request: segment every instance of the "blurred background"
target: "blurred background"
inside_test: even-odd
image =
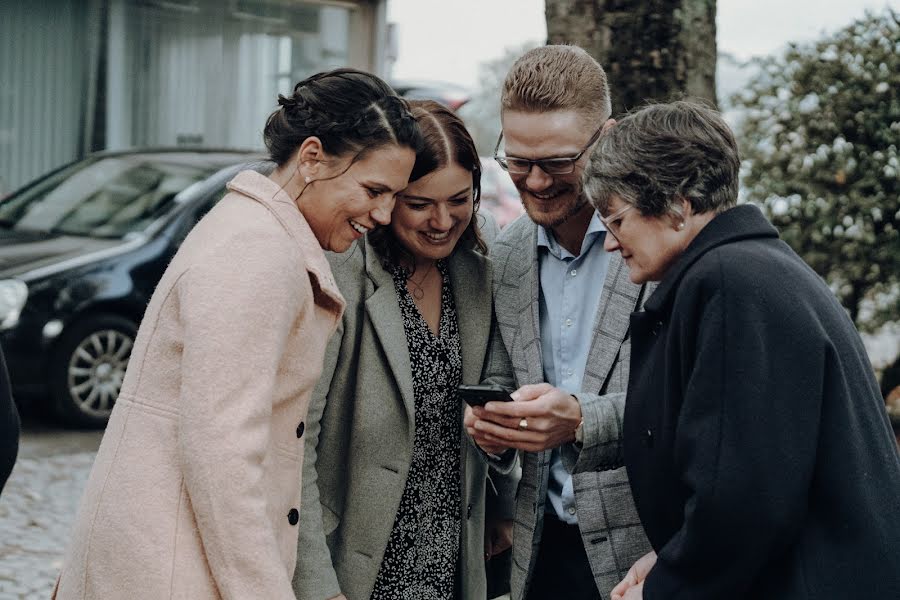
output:
[[[736,131],[743,154],[741,201],[759,204],[788,241],[828,283],[862,333],[896,428],[900,423],[900,0],[411,0],[0,0],[0,336],[25,424],[19,460],[0,502],[0,598],[47,597],[57,570],[71,520],[104,425],[116,398],[143,309],[169,259],[194,223],[223,195],[225,183],[241,168],[265,169],[261,130],[278,97],[310,74],[339,66],[352,66],[380,74],[407,98],[434,98],[459,111],[475,138],[484,163],[483,204],[504,225],[523,213],[515,188],[490,157],[499,132],[499,89],[508,67],[524,50],[545,43],[577,43],[595,56],[608,72],[616,116],[650,101],[696,96],[717,104]]]

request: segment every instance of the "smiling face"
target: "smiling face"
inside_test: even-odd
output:
[[[298,203],[305,217],[322,248],[337,252],[344,252],[358,239],[377,225],[389,224],[397,192],[406,187],[416,154],[409,148],[391,144],[372,150],[342,173],[351,157],[341,158],[328,161],[329,167],[324,167],[313,175]]]
[[[396,238],[414,257],[418,266],[444,258],[450,255],[471,221],[473,213],[472,173],[454,162],[413,182],[397,196],[397,202],[392,215],[390,227]]]
[[[505,110],[502,115],[502,124],[505,155],[532,160],[574,156],[582,151],[596,129],[596,124],[585,122],[585,118],[573,110],[561,110],[545,112],[527,112],[515,110]],[[576,163],[574,172],[562,175],[549,175],[535,165],[527,174],[509,174],[518,190],[527,214],[537,224],[551,228],[560,224],[583,208],[587,202],[580,192],[580,179],[590,151],[584,153]]]
[[[661,216],[644,216],[636,209],[624,210],[629,206],[618,197],[613,197],[609,203],[608,215],[614,217],[607,221],[608,232],[605,237],[604,248],[610,252],[618,250],[629,269],[629,278],[633,283],[640,284],[650,281],[660,281],[690,241],[690,231],[684,231],[683,221],[671,214],[665,214]]]

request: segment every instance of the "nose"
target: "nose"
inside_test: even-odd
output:
[[[604,249],[608,252],[612,252],[618,250],[622,250],[619,242],[616,238],[611,232],[607,231],[604,240]]]
[[[553,178],[546,173],[537,165],[532,165],[530,170],[526,177],[525,182],[528,189],[537,192],[541,192],[550,187],[553,183]]]
[[[449,230],[452,226],[452,219],[447,206],[442,203],[438,203],[434,207],[431,217],[431,227],[439,231],[444,231]]]
[[[395,196],[392,194],[383,194],[378,204],[370,213],[371,218],[377,223],[381,225],[388,225],[391,220],[391,214],[395,204]]]

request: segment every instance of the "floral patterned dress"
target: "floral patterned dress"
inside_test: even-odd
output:
[[[412,369],[415,410],[414,416],[415,428],[412,462],[400,504],[371,598],[375,600],[434,600],[455,598],[457,561],[460,539],[460,494],[461,410],[456,393],[461,375],[461,355],[457,317],[445,265],[440,261],[437,266],[443,279],[439,335],[435,336],[422,316],[407,289],[407,272],[400,268],[394,269],[393,276],[403,318]]]

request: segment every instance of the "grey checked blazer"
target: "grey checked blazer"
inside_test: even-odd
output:
[[[644,296],[644,288],[629,282],[627,268],[616,252],[611,257],[593,329],[593,340],[586,366],[581,392],[577,394],[584,420],[584,445],[579,453],[571,443],[561,449],[565,465],[572,472],[576,507],[581,535],[599,591],[605,599],[636,560],[650,550],[633,501],[624,466],[621,433],[630,356],[628,333],[629,317]],[[488,381],[514,387],[544,381],[539,322],[539,277],[537,251],[537,226],[524,215],[503,230],[491,250],[494,269],[495,312],[500,334],[491,350],[487,369]],[[511,600],[521,600],[526,594],[540,541],[546,503],[551,451],[521,454],[522,474],[516,501],[511,584]],[[512,462],[508,460],[498,466],[502,472]]]

